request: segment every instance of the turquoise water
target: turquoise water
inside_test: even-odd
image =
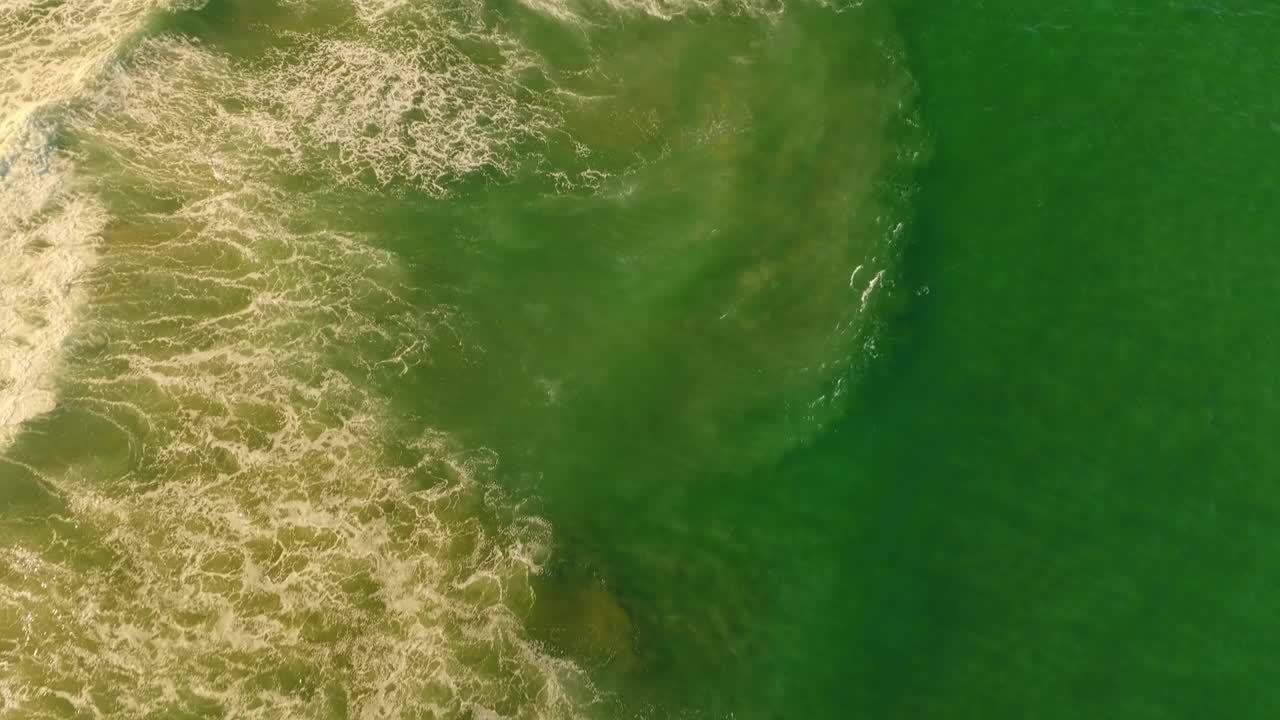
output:
[[[1269,88],[1280,16],[1267,8],[1093,3],[1062,9],[1015,3],[512,2],[361,0],[13,3],[0,14],[0,296],[0,717],[631,718],[1271,717],[1271,468],[1275,468],[1272,311],[1280,109]]]

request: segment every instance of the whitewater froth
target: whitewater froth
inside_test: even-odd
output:
[[[50,117],[61,103],[77,94],[104,66],[122,37],[144,16],[152,2],[50,4],[27,0],[0,6],[0,63],[5,69],[5,81],[0,86],[0,449],[8,443],[24,421],[54,407],[53,377],[62,343],[69,333],[80,295],[75,286],[93,260],[93,242],[105,219],[100,204],[73,188],[71,164],[52,146],[58,123]]]
[[[78,287],[79,280],[94,261],[93,241],[104,222],[104,213],[97,201],[69,191],[70,171],[65,161],[53,155],[47,144],[47,134],[32,126],[7,142],[0,181],[0,447],[7,443],[25,420],[54,407],[53,373],[63,340],[69,332],[82,295]]]
[[[137,717],[199,711],[239,717],[573,717],[593,693],[579,670],[525,638],[520,618],[533,601],[531,585],[551,542],[546,523],[517,511],[494,490],[495,461],[487,451],[462,448],[446,434],[397,417],[375,387],[425,360],[448,310],[422,311],[396,261],[354,226],[312,220],[331,185],[289,193],[278,180],[322,170],[339,185],[378,188],[399,181],[427,194],[445,194],[451,181],[486,168],[503,171],[502,146],[535,133],[546,117],[519,107],[504,76],[454,56],[439,62],[376,38],[363,45],[342,37],[302,38],[302,59],[245,63],[194,42],[172,37],[140,38],[126,59],[100,67],[92,87],[67,107],[61,149],[11,153],[4,188],[31,210],[5,222],[39,226],[0,248],[34,260],[6,273],[22,281],[20,312],[0,317],[49,359],[68,348],[57,397],[64,411],[43,420],[42,432],[55,436],[92,429],[84,449],[71,447],[50,463],[12,458],[64,507],[43,532],[8,528],[0,562],[0,711],[25,717]],[[53,406],[53,389],[26,379],[22,404],[23,419]],[[82,301],[51,305],[70,286]],[[500,121],[487,130],[476,127],[478,112]]]
[[[749,96],[750,61],[725,60],[678,98],[671,81],[683,56],[705,45],[703,29],[686,23],[669,36],[656,31],[669,17],[726,11],[756,21],[779,10],[771,3],[656,0],[488,4],[461,0],[230,0],[118,3],[24,3],[20,32],[71,38],[65,74],[46,80],[32,70],[6,109],[7,136],[0,180],[0,213],[0,256],[21,259],[0,269],[0,371],[22,379],[0,388],[1,471],[22,479],[48,504],[29,516],[0,514],[0,717],[404,717],[563,718],[602,713],[603,700],[581,669],[529,638],[535,583],[552,549],[551,527],[497,488],[498,458],[451,433],[392,394],[437,392],[429,366],[485,355],[477,319],[436,300],[432,262],[472,227],[430,225],[501,187],[517,186],[549,205],[586,198],[608,217],[633,217],[647,199],[683,199],[690,190],[681,154],[725,170],[691,197],[690,232],[654,238],[637,231],[600,276],[611,300],[654,302],[714,270],[726,289],[706,314],[653,328],[655,342],[711,348],[721,385],[700,384],[686,395],[721,403],[727,417],[776,404],[779,388],[822,387],[845,366],[843,339],[826,342],[830,306],[866,307],[885,274],[877,264],[867,289],[845,286],[843,262],[861,253],[814,233],[810,241],[744,244],[741,264],[719,269],[720,230],[697,220],[736,207],[737,170],[764,99]],[[835,267],[839,287],[812,286],[770,319],[751,312],[795,278]],[[393,254],[370,217],[385,207],[415,219],[397,227],[425,246]],[[871,152],[834,155],[827,176],[858,167],[850,193],[861,194],[881,161]],[[719,448],[728,426],[675,422],[674,441]],[[634,24],[645,23],[658,43],[617,59]],[[830,209],[835,230],[853,228],[844,203]],[[547,397],[563,404],[558,377],[540,379]],[[566,61],[556,39],[572,33],[576,55]],[[882,111],[870,108],[867,136],[878,136]],[[864,108],[827,95],[821,107]],[[621,602],[605,597],[610,616],[626,616]],[[790,208],[753,208],[766,221]],[[750,41],[768,45],[767,19]],[[629,649],[634,638],[618,636],[605,645]],[[778,174],[807,166],[783,157]],[[35,69],[42,49],[22,49]],[[766,383],[753,367],[776,369]]]

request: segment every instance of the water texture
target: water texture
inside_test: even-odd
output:
[[[1091,3],[702,0],[0,0],[0,718],[1178,718],[1275,716],[1274,551],[1275,310],[1280,108],[1271,89],[1280,16],[1267,6]]]

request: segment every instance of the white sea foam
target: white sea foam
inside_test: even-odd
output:
[[[329,150],[319,165],[344,181],[370,183],[381,188],[395,182],[409,182],[433,194],[447,194],[447,183],[484,169],[507,171],[520,144],[535,140],[551,126],[549,114],[529,99],[517,97],[510,67],[497,70],[479,65],[436,41],[436,45],[413,43],[410,47],[384,46],[344,39],[327,39],[315,44],[301,62],[282,64],[255,90],[283,106],[288,122],[299,131],[300,142]]]
[[[860,303],[859,307],[860,311],[865,311],[870,300],[873,294],[883,281],[886,270],[880,270],[872,277],[863,290],[860,297]]]
[[[107,61],[157,2],[23,2],[0,9],[1,38],[68,37],[64,62],[47,78],[37,72],[43,50],[18,49],[21,80],[6,97],[2,192],[0,259],[19,258],[0,269],[4,370],[18,379],[0,388],[13,422],[52,405],[50,378],[70,331],[73,348],[58,382],[68,419],[51,418],[50,431],[67,433],[66,455],[25,465],[66,507],[29,532],[0,533],[0,715],[27,718],[217,716],[253,718],[576,717],[594,693],[578,668],[545,652],[520,627],[551,538],[546,522],[520,514],[492,488],[495,459],[415,420],[411,428],[381,392],[388,380],[427,360],[452,315],[444,307],[426,311],[396,258],[324,207],[338,188],[449,195],[468,177],[515,172],[523,152],[563,133],[555,102],[528,91],[521,78],[539,59],[485,19],[479,4],[358,0],[348,21],[289,34],[289,52],[243,59],[205,43],[168,36],[132,39],[127,57]],[[60,126],[40,123],[41,111],[72,96],[65,154],[48,141]],[[643,0],[624,9],[667,18],[694,6]],[[557,169],[552,179],[564,187],[594,183],[590,168]],[[547,0],[546,12],[578,17],[582,9]]]
[[[533,11],[572,25],[597,25],[621,17],[647,16],[659,20],[668,20],[699,13],[721,13],[759,17],[777,16],[782,10],[782,3],[765,0],[518,0],[522,5]]]
[[[82,294],[77,288],[78,281],[95,260],[92,245],[106,218],[98,202],[69,190],[70,171],[66,162],[48,149],[46,133],[30,126],[25,133],[10,138],[0,181],[0,447],[10,440],[23,421],[54,407],[52,377],[63,341],[69,332]]]
[[[423,312],[393,256],[374,247],[358,229],[314,222],[319,198],[281,189],[279,177],[309,172],[317,161],[338,183],[407,183],[427,192],[448,192],[450,179],[488,168],[502,171],[502,143],[517,142],[541,121],[518,110],[503,76],[489,69],[417,56],[383,36],[362,47],[341,36],[303,40],[303,58],[249,66],[195,43],[161,38],[142,40],[127,61],[105,69],[68,118],[76,161],[89,168],[69,196],[52,183],[40,202],[62,238],[100,237],[99,261],[72,272],[88,301],[54,316],[49,343],[58,344],[74,313],[78,346],[62,372],[61,403],[95,430],[93,451],[27,467],[66,504],[49,537],[10,533],[0,550],[0,713],[22,718],[174,716],[199,712],[244,718],[573,717],[593,693],[577,667],[550,655],[526,637],[520,622],[550,540],[547,524],[512,511],[493,489],[494,458],[486,452],[462,449],[442,432],[405,427],[374,387],[426,359],[447,311]],[[67,275],[40,272],[23,281],[47,295],[66,286]],[[116,197],[117,218],[77,202],[96,193]],[[5,187],[38,188],[42,174],[19,163],[10,168],[31,178]],[[407,120],[400,117],[421,93],[433,102]],[[476,112],[491,111],[509,126],[481,127]],[[362,134],[369,123],[387,130],[380,140]]]
[[[5,70],[4,82],[0,86],[0,138],[11,138],[31,113],[61,99],[73,96],[108,63],[117,47],[153,10],[171,4],[157,0],[79,0],[75,2],[48,2],[44,0],[7,0],[0,8],[0,62]]]
[[[120,42],[157,3],[152,1],[51,3],[34,0],[14,0],[0,6],[0,62],[5,75],[0,87],[0,449],[11,440],[23,421],[54,407],[53,377],[62,345],[71,329],[81,293],[76,290],[79,279],[93,263],[93,244],[107,217],[99,202],[75,190],[71,165],[50,143],[58,125],[49,116],[101,71]]]

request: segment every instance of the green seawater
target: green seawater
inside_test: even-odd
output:
[[[1280,11],[1263,3],[804,2],[597,0],[7,0],[0,20],[0,718],[1264,718],[1276,716],[1277,494],[1280,340],[1271,326],[1280,256],[1280,98],[1274,91]]]

